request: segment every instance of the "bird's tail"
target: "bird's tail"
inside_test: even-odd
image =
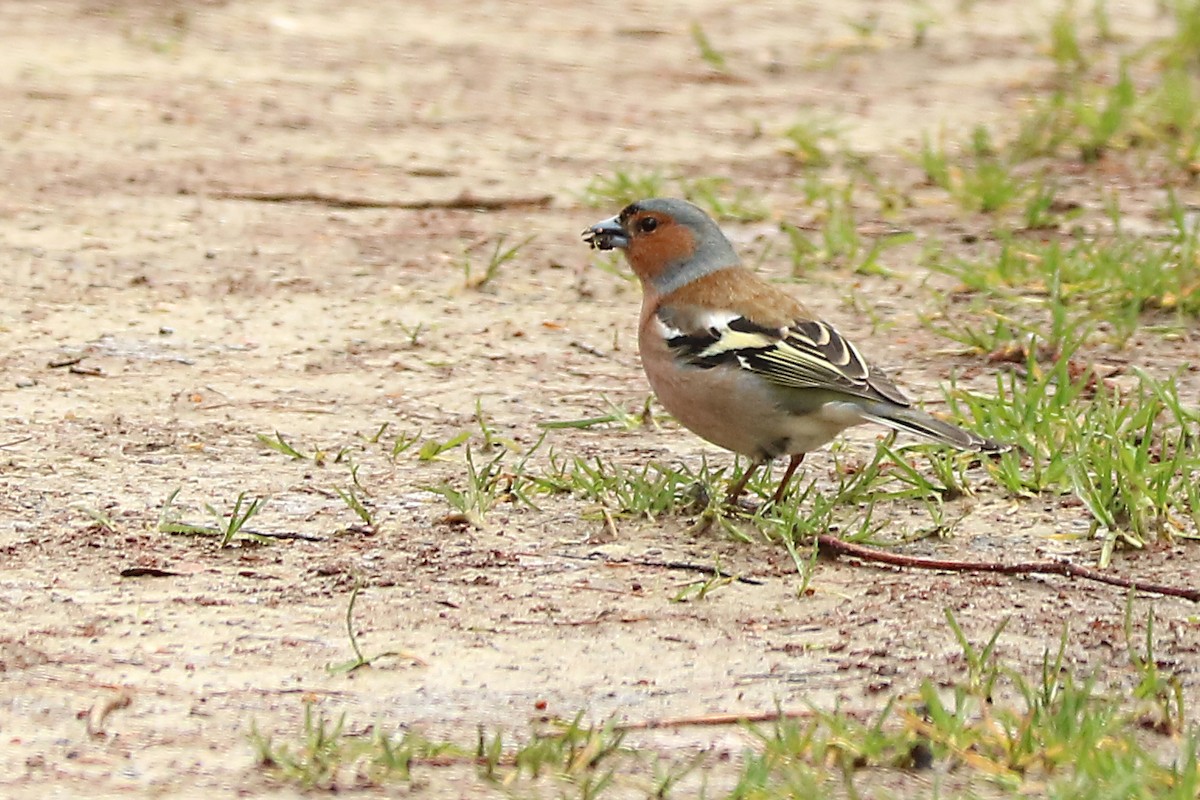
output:
[[[963,450],[992,454],[1005,452],[1011,449],[1011,445],[992,440],[937,418],[917,409],[909,407],[887,406],[864,409],[864,417],[899,431],[909,432],[937,442],[947,444]]]

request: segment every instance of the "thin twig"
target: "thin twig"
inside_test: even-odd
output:
[[[2,443],[0,443],[0,449],[7,448],[29,441],[34,437],[31,436],[25,436],[17,439]]]
[[[552,195],[541,195],[502,197],[478,197],[466,191],[450,199],[402,200],[393,200],[365,197],[353,197],[336,195],[313,191],[286,192],[256,191],[190,191],[186,194],[202,195],[214,199],[277,203],[313,203],[333,208],[348,209],[388,209],[421,210],[441,209],[454,210],[500,210],[514,208],[539,208],[548,206],[553,200]]]
[[[716,568],[704,565],[678,561],[664,562],[640,559],[609,559],[610,563],[625,563],[633,565],[651,567],[669,570],[696,572],[751,585],[763,585],[765,581],[733,574]]]
[[[179,521],[160,524],[159,531],[182,536],[223,536],[224,532],[212,526]],[[327,541],[325,537],[288,531],[273,532],[244,528],[240,528],[236,533],[267,539],[308,541],[313,542],[320,542]]]
[[[611,356],[599,349],[580,341],[573,341],[568,344],[574,348],[584,353],[600,358],[608,359]]]
[[[823,552],[850,556],[869,562],[882,563],[905,568],[965,572],[981,572],[1010,575],[1035,574],[1052,575],[1079,578],[1143,592],[1182,598],[1200,603],[1200,590],[1150,583],[1108,574],[1092,568],[1077,565],[1065,560],[1015,563],[960,561],[907,556],[844,541],[827,533],[816,537],[819,549]]]
[[[751,585],[763,585],[764,581],[737,575],[706,565],[677,561],[666,562],[646,559],[608,557],[598,553],[586,555],[576,555],[561,553],[557,553],[553,556],[567,559],[591,561],[600,560],[607,564],[614,564],[649,567],[653,568],[700,573]]]
[[[651,617],[644,615],[633,615],[613,616],[602,612],[594,617],[577,620],[557,620],[517,619],[509,620],[510,624],[520,625],[537,626],[584,627],[610,623],[631,624],[639,622],[649,621]]]
[[[608,509],[602,507],[601,511],[605,522],[606,529],[612,541],[616,541],[619,537],[612,514]]]

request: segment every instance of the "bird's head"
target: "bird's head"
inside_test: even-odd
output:
[[[635,202],[627,206],[616,216],[597,222],[583,232],[583,239],[594,248],[602,250],[621,249],[644,287],[653,288],[660,294],[665,294],[705,274],[728,267],[736,266],[739,262],[733,247],[714,221],[700,208],[684,200],[672,198],[655,198]]]

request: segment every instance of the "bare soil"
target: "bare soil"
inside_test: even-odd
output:
[[[787,272],[777,220],[812,220],[780,133],[801,117],[836,121],[846,142],[915,198],[904,219],[919,242],[887,254],[894,278],[818,275],[803,290],[808,302],[858,341],[915,396],[933,400],[952,371],[986,389],[996,365],[944,353],[917,321],[928,276],[912,266],[924,241],[967,242],[989,226],[938,199],[905,156],[930,129],[962,141],[976,124],[1004,125],[1049,72],[1044,46],[1051,3],[924,4],[667,2],[606,8],[578,2],[159,2],[0,2],[0,275],[0,742],[0,790],[6,797],[291,795],[254,765],[250,728],[292,738],[310,702],[359,731],[371,723],[469,742],[479,727],[523,733],[531,719],[554,714],[626,721],[815,706],[878,709],[890,695],[958,675],[963,665],[942,609],[980,640],[1011,615],[999,652],[1017,664],[1035,664],[1070,622],[1070,663],[1119,690],[1131,679],[1122,628],[1124,592],[1065,580],[908,572],[822,560],[807,591],[783,548],[692,528],[692,517],[605,522],[588,503],[563,494],[493,509],[481,528],[452,524],[445,501],[425,487],[466,481],[462,447],[432,462],[384,452],[399,433],[441,440],[477,427],[477,401],[498,435],[528,449],[542,435],[537,423],[638,408],[648,394],[634,345],[637,287],[596,269],[577,232],[618,209],[585,206],[588,181],[620,171],[725,177],[757,192],[775,221],[728,227],[737,244],[782,278]],[[1084,510],[1062,498],[1008,498],[980,475],[973,496],[952,502],[953,534],[904,547],[905,552],[967,558],[1095,557]],[[728,458],[668,421],[657,427],[551,431],[544,449],[623,465],[726,463]],[[270,498],[251,528],[306,537],[220,549],[212,539],[160,533],[159,512],[172,490],[183,520],[206,522],[205,503],[226,511],[240,492]],[[1157,657],[1180,675],[1193,708],[1200,700],[1200,627],[1193,604],[1138,597],[1139,631],[1151,602],[1157,614]],[[1165,543],[1117,558],[1112,571],[1170,583],[1195,583],[1200,548]],[[1095,208],[1107,187],[1126,192],[1131,214],[1160,200],[1161,192],[1120,171],[1068,175],[1067,192]],[[740,729],[679,729],[639,734],[638,743],[672,753],[705,746],[735,758],[748,741]],[[1112,358],[1164,375],[1200,356],[1196,335],[1144,340]],[[697,575],[635,562],[715,563],[761,584],[734,583],[691,603],[670,602]],[[404,651],[346,676],[326,669],[351,657],[343,619],[354,582],[363,582],[355,623],[365,652]],[[1149,1],[1110,9],[1126,36],[1150,36],[1165,24]],[[478,276],[501,234],[509,245],[533,237],[482,290],[468,287],[463,262]],[[367,532],[333,490],[351,487],[350,461],[380,524]],[[705,65],[688,30],[698,22],[730,62],[727,74]],[[327,452],[321,464],[264,449],[255,435],[279,432],[301,450]],[[461,796],[466,790],[435,770],[421,784],[428,796]],[[900,536],[929,522],[918,505],[885,522]],[[869,458],[876,431],[852,434],[849,449]],[[443,207],[463,196],[497,202],[489,211]],[[830,458],[811,456],[807,474],[833,479]],[[934,15],[924,47],[912,46],[916,20]],[[851,296],[888,326],[879,332],[846,299]],[[123,578],[134,567],[170,573]],[[865,233],[887,228],[867,213]],[[874,18],[868,36],[848,25]]]

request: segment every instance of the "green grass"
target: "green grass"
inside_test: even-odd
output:
[[[840,129],[836,124],[818,118],[810,117],[796,121],[783,132],[784,152],[799,166],[805,168],[821,168],[830,166],[833,162],[833,152],[840,147]]]
[[[729,69],[725,55],[713,45],[709,36],[699,22],[693,22],[690,27],[690,34],[701,58],[709,67],[720,73],[727,73]]]
[[[832,452],[835,481],[831,486],[821,477],[804,478],[799,472],[787,497],[778,505],[767,504],[778,476],[769,476],[765,470],[748,485],[750,495],[763,503],[752,515],[731,514],[715,507],[707,510],[730,536],[746,541],[765,540],[785,547],[803,579],[810,576],[811,559],[803,555],[816,535],[831,533],[844,540],[864,544],[881,545],[951,534],[959,521],[948,516],[946,503],[972,493],[972,484],[986,476],[978,467],[977,457],[922,443],[895,447],[896,434],[888,434],[865,462],[835,446]],[[924,517],[910,513],[915,505],[926,511]]]
[[[1094,35],[1087,40],[1080,34],[1085,23],[1070,2],[1051,21],[1048,50],[1057,70],[1053,90],[1044,96],[1032,96],[1019,131],[1006,151],[1013,162],[1048,156],[1072,155],[1085,163],[1094,163],[1108,156],[1136,150],[1161,152],[1188,176],[1200,173],[1200,77],[1195,70],[1200,12],[1195,0],[1181,0],[1162,4],[1171,16],[1175,28],[1163,38],[1132,48],[1113,32],[1103,2],[1094,5],[1093,21]]]
[[[1168,36],[1133,48],[1114,33],[1104,4],[1093,5],[1090,23],[1073,3],[1065,3],[1052,20],[1047,41],[1056,72],[1048,92],[1034,97],[1013,138],[1000,142],[981,127],[959,151],[927,136],[918,159],[928,181],[944,190],[965,210],[989,214],[1020,207],[1022,227],[1013,228],[1009,219],[996,220],[997,247],[976,255],[931,259],[930,267],[954,278],[971,302],[925,318],[927,327],[975,352],[1017,365],[999,375],[992,396],[948,392],[952,409],[989,435],[1018,444],[1019,449],[988,465],[992,478],[1010,494],[1072,495],[1089,515],[1092,535],[1102,540],[1100,563],[1107,564],[1117,546],[1142,547],[1156,538],[1197,535],[1200,466],[1195,403],[1182,401],[1175,378],[1155,379],[1135,369],[1131,376],[1106,383],[1087,360],[1096,346],[1127,348],[1135,336],[1188,330],[1200,315],[1200,250],[1196,225],[1170,186],[1200,173],[1200,76],[1196,71],[1200,41],[1200,2],[1181,0],[1164,5],[1174,25]],[[1059,227],[1067,218],[1057,207],[1059,160],[1073,157],[1085,165],[1132,153],[1155,154],[1124,162],[1140,173],[1165,161],[1183,172],[1166,176],[1168,202],[1153,222],[1163,223],[1161,235],[1129,234],[1116,188],[1100,197],[1111,228],[1085,222],[1099,233],[1042,239],[1020,234]],[[1039,158],[1032,172],[1022,164]]]
[[[588,207],[610,209],[614,213],[630,203],[644,199],[663,196],[667,190],[668,181],[662,173],[657,171],[641,172],[633,172],[619,169],[607,176],[597,175],[588,184],[581,195],[583,201]]]
[[[998,374],[995,394],[986,395],[948,391],[951,408],[984,433],[1019,447],[987,465],[994,480],[1007,491],[1017,496],[1043,493],[1076,495],[1091,517],[1090,535],[1102,539],[1101,565],[1107,565],[1117,545],[1140,548],[1158,537],[1197,536],[1200,507],[1195,487],[1200,478],[1200,410],[1181,399],[1175,379],[1157,380],[1137,370],[1133,387],[1122,392],[1072,360],[1068,351],[1045,365],[1032,356],[1026,362],[1024,377],[1014,371]]]
[[[255,434],[259,443],[271,450],[284,454],[296,460],[306,460],[314,457],[310,454],[307,454],[299,450],[286,440],[280,432],[276,431],[273,437],[262,434]]]
[[[463,430],[445,440],[437,439],[428,439],[419,447],[417,454],[420,461],[431,461],[442,458],[445,454],[467,443],[472,435],[469,431]]]
[[[730,179],[721,177],[701,177],[680,181],[680,191],[684,198],[706,210],[716,219],[740,222],[748,222],[766,219],[769,215],[769,211],[753,188],[735,185]]]
[[[478,463],[470,447],[465,450],[465,480],[445,482],[424,487],[428,491],[441,496],[454,511],[457,519],[478,527],[482,526],[488,513],[501,502],[508,502],[538,509],[532,498],[532,493],[544,487],[526,472],[526,462],[537,449],[536,445],[510,468],[507,463],[512,453],[507,449],[502,449]]]
[[[410,780],[414,761],[460,754],[453,745],[429,742],[418,736],[405,734],[393,737],[379,732],[364,737],[346,733],[344,716],[333,722],[316,710],[309,702],[305,707],[303,728],[295,742],[280,743],[254,729],[251,739],[259,765],[280,782],[294,784],[306,790],[336,791],[340,787],[383,784]]]
[[[675,603],[686,603],[703,601],[716,593],[721,589],[734,583],[737,578],[722,574],[719,560],[715,563],[713,575],[706,578],[700,578],[684,583],[670,600]]]
[[[354,608],[363,587],[361,581],[357,580],[349,596],[345,618],[345,624],[348,640],[354,657],[347,661],[330,665],[326,669],[330,674],[347,674],[361,668],[368,667],[382,659],[394,657],[403,657],[407,655],[399,651],[384,651],[371,656],[365,655],[359,643],[354,624]]]
[[[175,507],[175,502],[181,490],[177,487],[167,497],[160,511],[157,529],[161,532],[183,535],[216,537],[220,539],[219,547],[224,548],[236,541],[244,541],[261,544],[271,541],[268,535],[244,529],[246,524],[262,510],[267,501],[262,497],[249,498],[244,490],[238,494],[231,509],[224,513],[209,503],[203,506],[215,522],[209,525],[188,522],[181,520]]]
[[[335,487],[334,491],[347,507],[351,511],[355,514],[366,528],[371,531],[375,531],[377,526],[374,514],[368,503],[361,494],[361,487],[351,486],[344,489],[340,487]]]
[[[982,296],[989,306],[1041,306],[1050,314],[1065,314],[1079,320],[1087,319],[1106,325],[1111,343],[1122,345],[1145,323],[1186,327],[1200,315],[1200,233],[1173,194],[1162,214],[1168,227],[1159,239],[1121,233],[1065,243],[1054,240],[1043,242],[1012,238],[1002,241],[998,255],[982,258],[961,258],[930,266],[960,281],[962,290]]]
[[[696,473],[686,467],[664,466],[652,461],[638,468],[629,468],[598,458],[571,457],[566,458],[550,453],[548,470],[534,481],[544,491],[569,492],[599,506],[614,515],[652,519],[666,515],[701,511],[713,504],[720,495],[714,488],[721,473],[710,471],[705,463]]]
[[[684,464],[662,464],[654,461],[632,468],[597,457],[562,457],[552,451],[543,470],[525,470],[523,484],[529,492],[568,493],[594,504],[609,517],[651,520],[680,515],[697,516],[702,524],[717,522],[736,538],[750,540],[759,536],[796,548],[812,534],[834,530],[855,541],[868,541],[880,526],[872,521],[873,508],[889,503],[901,504],[913,500],[938,502],[968,493],[965,460],[921,444],[892,450],[889,439],[876,450],[870,462],[851,468],[835,460],[838,482],[828,490],[819,489],[817,479],[795,483],[785,503],[775,506],[767,503],[780,476],[778,472],[764,469],[755,474],[747,486],[748,497],[759,507],[749,514],[722,508],[725,483],[736,480],[749,463],[729,457],[724,466],[712,467],[704,460],[696,470]],[[755,533],[747,533],[741,523],[749,520]]]
[[[483,411],[481,400],[476,398],[476,420],[480,430],[482,440],[478,449],[481,458],[478,462],[468,431],[463,431],[452,440],[455,446],[464,445],[465,480],[446,480],[439,484],[424,486],[425,490],[441,496],[455,512],[454,519],[479,527],[483,525],[487,514],[502,501],[538,510],[531,496],[538,492],[553,491],[553,487],[538,479],[528,467],[530,461],[539,451],[546,439],[545,431],[531,447],[523,452],[514,440],[501,435]]]
[[[1050,21],[1045,48],[1055,68],[1048,89],[1033,84],[1014,128],[995,138],[984,128],[976,128],[970,140],[957,149],[926,134],[917,161],[931,184],[942,188],[964,210],[994,215],[1024,203],[1026,227],[1036,229],[1052,223],[1045,215],[1047,191],[1054,191],[1050,174],[1062,170],[1062,159],[1073,159],[1092,166],[1107,158],[1138,154],[1137,167],[1144,170],[1147,154],[1161,154],[1175,171],[1163,177],[1171,183],[1184,183],[1200,173],[1200,75],[1197,71],[1200,6],[1195,0],[1178,0],[1163,4],[1173,23],[1173,31],[1157,40],[1130,45],[1126,38],[1114,34],[1104,2],[1093,3],[1090,22],[1073,2],[1065,2]]]
[[[524,734],[481,730],[473,742],[431,741],[408,729],[389,733],[378,723],[361,733],[348,732],[344,714],[335,721],[306,701],[302,725],[294,734],[268,735],[255,727],[249,739],[260,767],[276,782],[321,791],[405,785],[415,789],[442,774],[459,787],[516,796],[707,798],[770,800],[874,796],[927,796],[931,781],[952,796],[1160,798],[1194,800],[1200,787],[1197,753],[1200,733],[1183,702],[1180,677],[1164,669],[1154,654],[1154,614],[1149,614],[1142,642],[1134,628],[1132,597],[1126,607],[1124,634],[1129,670],[1082,672],[1066,654],[1072,633],[1066,624],[1056,647],[1047,647],[1038,662],[1019,665],[1003,660],[1005,619],[980,643],[973,642],[947,609],[949,629],[961,652],[960,669],[941,667],[914,684],[915,692],[891,696],[879,711],[866,714],[836,707],[781,714],[772,722],[741,725],[745,749],[730,762],[704,748],[659,747],[653,736],[640,735],[636,745],[616,721],[588,722],[586,713],[534,722]]]
[[[954,157],[944,143],[936,143],[927,134],[924,138],[917,160],[930,183],[943,189],[964,210],[986,214],[993,214],[1011,207],[1038,190],[1040,184],[1037,179],[1023,177],[1017,172],[1015,163],[995,148],[987,128],[976,127],[966,156]]]
[[[492,287],[493,281],[498,277],[503,266],[516,259],[522,249],[536,237],[531,235],[512,245],[506,247],[507,235],[503,233],[496,236],[492,251],[482,272],[478,272],[474,263],[469,254],[464,253],[460,260],[465,289],[484,290]]]
[[[614,426],[618,429],[634,430],[653,424],[652,406],[653,396],[647,396],[640,409],[635,413],[618,405],[603,395],[599,395],[601,400],[609,410],[608,413],[597,416],[564,420],[554,420],[539,422],[538,426],[544,430],[569,429],[588,429],[599,426]]]
[[[614,213],[632,202],[655,197],[680,196],[703,208],[717,220],[739,222],[756,221],[768,218],[770,213],[755,187],[739,185],[729,178],[719,176],[669,177],[657,171],[639,173],[617,169],[611,176],[595,176],[584,190],[581,198],[586,205]]]
[[[1094,163],[1113,151],[1122,151],[1150,142],[1157,134],[1146,125],[1154,113],[1155,102],[1161,102],[1154,97],[1138,102],[1138,91],[1128,62],[1123,62],[1114,81],[1104,78],[1072,78],[1065,87],[1058,89],[1045,98],[1037,98],[1023,119],[1009,152],[1012,159],[1019,161],[1046,156],[1057,156],[1065,149],[1072,150],[1083,163]]]
[[[914,236],[910,231],[870,238],[860,234],[855,198],[857,185],[854,180],[833,184],[809,177],[803,187],[807,207],[814,210],[815,218],[812,232],[785,221],[780,226],[788,241],[792,277],[801,278],[831,267],[861,274],[889,275],[882,256],[892,247],[913,241]]]

